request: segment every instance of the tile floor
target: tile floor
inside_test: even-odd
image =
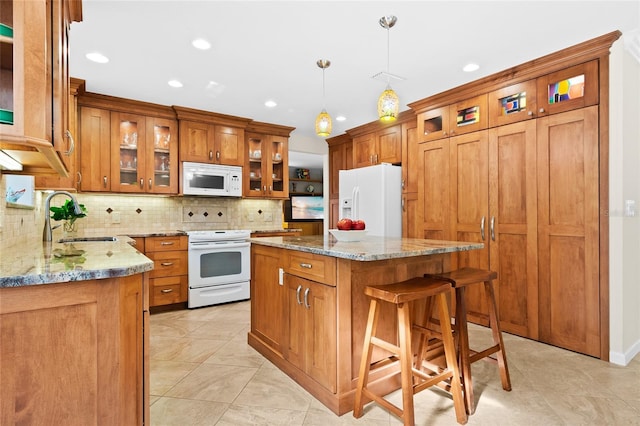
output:
[[[287,376],[246,344],[250,322],[250,302],[246,301],[206,308],[158,313],[151,316],[151,426],[240,425],[400,425],[400,420],[385,410],[371,403],[365,407],[365,415],[360,419],[354,419],[351,412],[339,417],[335,415]],[[504,334],[513,390],[509,393],[502,390],[496,365],[481,361],[472,365],[477,411],[469,418],[468,425],[640,425],[640,355],[625,368],[585,356],[511,335]],[[438,390],[426,390],[416,396],[416,425],[456,425],[452,399]],[[471,347],[489,342],[490,336],[486,329],[471,325]],[[399,391],[389,398],[399,405]]]

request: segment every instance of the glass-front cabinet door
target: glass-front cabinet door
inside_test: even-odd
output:
[[[269,140],[270,156],[267,163],[269,168],[268,170],[268,174],[270,178],[270,182],[267,188],[269,197],[278,198],[284,198],[288,197],[288,170],[284,168],[288,162],[286,157],[288,153],[288,140],[286,137],[276,136],[270,136]]]
[[[449,106],[438,108],[423,112],[418,115],[417,130],[418,143],[441,139],[449,136]]]
[[[178,157],[177,124],[175,120],[147,117],[147,132],[148,138],[146,146],[146,176],[145,174],[147,192],[158,193],[178,193]]]
[[[258,134],[252,134],[246,133],[246,145],[248,162],[244,172],[243,181],[244,179],[244,197],[264,197],[266,193],[266,184],[263,180],[263,153],[266,149],[266,145],[265,140],[266,136]]]
[[[145,121],[145,117],[136,115],[122,113],[112,112],[111,124],[112,126],[112,148],[115,155],[112,155],[111,175],[112,177],[112,186],[111,190],[115,192],[127,192],[138,193],[145,192],[144,177],[145,179],[144,162],[144,142],[146,134]]]
[[[486,129],[488,121],[487,116],[487,94],[482,95],[459,102],[450,106],[449,117],[449,135],[452,136],[473,132],[479,130]]]
[[[273,198],[288,198],[288,172],[287,168],[288,138],[279,136],[266,135],[254,133],[246,133],[246,140],[247,160],[243,178],[244,182],[244,197]]]
[[[489,93],[488,99],[489,119],[489,127],[494,127],[530,119],[535,118],[537,114],[536,100],[536,79],[524,82],[503,88]]]
[[[537,98],[538,116],[548,115],[597,104],[599,100],[598,84],[598,60],[585,63],[575,66],[541,77],[537,79]]]

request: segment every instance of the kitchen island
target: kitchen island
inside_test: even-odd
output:
[[[148,320],[148,272],[153,268],[153,262],[129,244],[134,240],[119,236],[116,241],[96,241],[69,243],[33,241],[0,249],[0,424],[128,425],[148,423],[149,370],[148,365]]]
[[[366,285],[393,283],[420,276],[426,273],[438,273],[450,270],[450,254],[454,252],[481,249],[484,244],[461,242],[400,238],[366,237],[360,242],[338,242],[332,236],[319,236],[252,238],[251,275],[251,329],[248,335],[248,343],[313,395],[336,414],[341,415],[352,410],[369,304],[369,299],[363,294]],[[396,332],[396,317],[391,305],[382,307],[377,335],[392,342]],[[396,383],[389,381],[377,390],[384,394],[400,387],[399,378]],[[387,374],[389,370],[381,369],[371,376],[371,382]],[[373,360],[384,358],[384,352],[374,351]],[[422,306],[415,305],[414,314],[419,315]]]

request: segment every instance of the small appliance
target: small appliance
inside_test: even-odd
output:
[[[183,162],[183,195],[217,196],[242,197],[242,167],[234,166],[212,164],[188,162]]]

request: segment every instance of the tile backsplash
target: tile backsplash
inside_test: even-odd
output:
[[[267,230],[282,228],[282,200],[263,200],[216,197],[169,197],[165,196],[79,193],[75,195],[80,203],[84,204],[88,210],[87,217],[78,220],[78,234],[88,236],[121,235],[181,230],[230,229]],[[0,202],[0,244],[5,247],[20,243],[23,239],[42,238],[44,223],[44,202],[47,195],[41,191],[35,191],[35,209],[19,209],[7,207],[4,201]],[[59,195],[51,199],[51,205],[61,205],[67,198],[63,195]],[[5,179],[0,174],[0,192],[6,194]],[[54,240],[63,236],[59,228],[53,231]],[[52,220],[52,225],[58,224]]]

